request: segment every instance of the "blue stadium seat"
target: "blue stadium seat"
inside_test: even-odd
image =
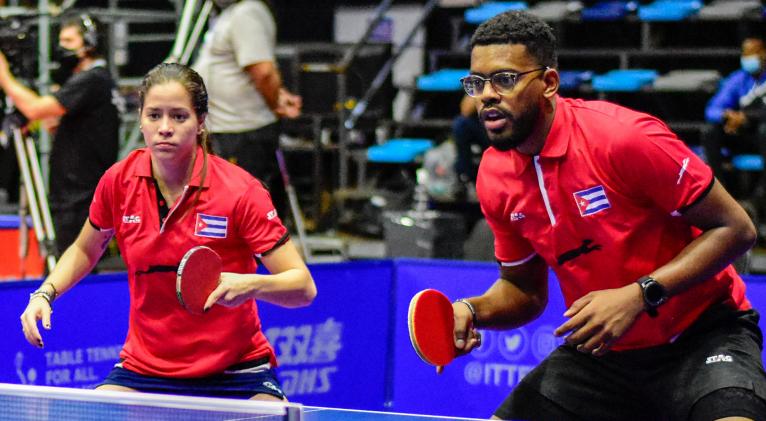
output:
[[[491,18],[503,12],[514,10],[525,10],[528,8],[528,4],[523,1],[506,1],[504,2],[486,2],[476,7],[468,9],[464,12],[464,21],[470,24],[478,25]]]
[[[744,154],[740,155],[735,155],[732,159],[732,164],[734,168],[743,171],[763,171],[764,167],[762,156],[755,154]]]
[[[613,0],[609,0],[605,1],[601,1],[592,6],[586,8],[581,11],[581,19],[587,21],[593,21],[597,20],[602,21],[608,21],[621,20],[637,9],[638,3],[635,1]]]
[[[623,70],[613,70],[602,75],[594,76],[592,82],[593,90],[603,92],[628,92],[637,91],[648,85],[652,84],[654,80],[659,76],[657,70],[643,69],[625,69]]]
[[[415,159],[433,146],[433,141],[429,139],[415,138],[394,138],[387,141],[383,144],[370,147],[367,151],[367,158],[368,162],[401,164],[414,162]]]
[[[560,88],[566,90],[571,90],[578,89],[582,84],[590,82],[594,74],[594,71],[572,70],[563,70],[559,71],[560,81]]]
[[[702,6],[702,2],[698,0],[658,0],[650,4],[638,7],[638,18],[645,21],[680,21],[698,12]]]
[[[460,82],[460,78],[469,75],[469,69],[442,69],[431,73],[419,76],[416,85],[418,90],[425,91],[441,92],[448,91],[457,91],[462,90],[462,86]]]

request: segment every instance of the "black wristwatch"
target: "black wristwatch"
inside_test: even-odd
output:
[[[653,278],[650,276],[644,276],[636,281],[640,286],[642,290],[642,294],[647,314],[651,317],[655,317],[658,315],[657,308],[668,300],[667,292],[663,286]]]

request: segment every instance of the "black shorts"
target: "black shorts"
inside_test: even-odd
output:
[[[228,369],[223,373],[211,376],[199,378],[182,379],[148,376],[125,369],[118,363],[100,385],[116,385],[131,388],[143,392],[193,396],[222,397],[248,399],[257,394],[268,394],[281,399],[286,398],[275,373],[268,363],[268,358],[239,364]]]
[[[519,383],[511,394],[496,411],[495,415],[502,419],[621,420],[687,420],[694,404],[712,392],[730,388],[742,388],[760,398],[750,401],[766,400],[766,380],[762,360],[762,333],[758,326],[759,314],[754,310],[738,312],[722,305],[717,305],[703,313],[697,321],[671,344],[633,351],[611,352],[601,357],[580,353],[570,346],[562,345],[554,351]],[[742,414],[732,413],[726,416],[736,416]]]

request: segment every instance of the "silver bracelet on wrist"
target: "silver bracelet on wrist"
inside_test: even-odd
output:
[[[47,292],[40,289],[36,290],[30,294],[30,301],[37,297],[42,297],[48,304],[51,309],[52,309],[52,304],[54,297],[53,295]]]
[[[471,314],[472,318],[472,325],[475,329],[477,326],[477,316],[475,308],[467,299],[461,298],[462,299],[458,299],[454,302],[458,302],[463,304],[467,306]]]
[[[37,291],[42,290],[42,287],[46,286],[46,285],[50,287],[52,291],[52,293],[50,293],[51,297],[51,301],[55,300],[58,296],[58,292],[55,286],[54,286],[52,282],[43,282],[45,283],[41,284]]]

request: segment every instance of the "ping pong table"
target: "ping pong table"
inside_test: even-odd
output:
[[[272,421],[426,421],[449,420],[473,420],[471,418],[443,417],[424,415],[380,412],[304,406],[297,403],[287,403],[138,393],[8,384],[0,384],[0,421],[34,421],[57,420],[98,421],[162,421],[166,420],[203,421],[242,421],[247,420]]]

